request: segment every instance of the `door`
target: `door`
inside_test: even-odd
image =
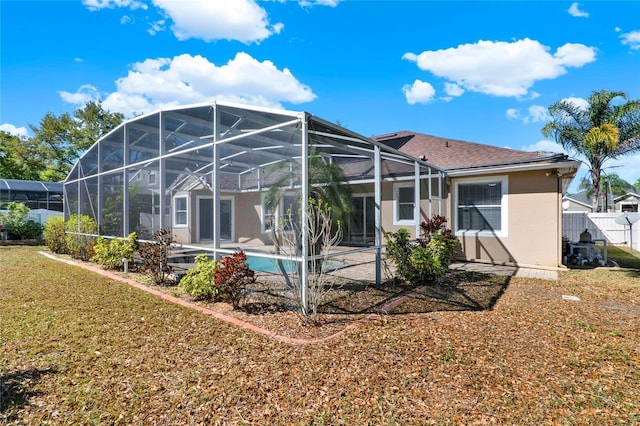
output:
[[[198,198],[198,241],[213,241],[213,198]],[[220,239],[228,241],[233,240],[233,197],[220,198]]]
[[[366,244],[375,242],[375,200],[374,196],[364,195],[357,195],[353,197],[353,206],[354,208],[346,234],[346,242],[361,244]]]

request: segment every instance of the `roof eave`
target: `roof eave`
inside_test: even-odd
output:
[[[573,177],[582,163],[576,160],[567,160],[565,161],[549,161],[529,163],[512,164],[488,166],[482,166],[470,168],[452,169],[444,169],[448,176],[453,177],[459,177],[506,173],[543,170],[557,169],[560,176]]]

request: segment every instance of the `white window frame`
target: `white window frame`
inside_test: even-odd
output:
[[[478,178],[466,178],[457,180],[454,185],[454,203],[452,212],[454,228],[456,236],[466,236],[470,235],[481,236],[489,236],[508,237],[508,176],[504,175],[497,176]],[[486,230],[464,229],[459,229],[458,219],[459,199],[459,186],[467,184],[481,184],[485,183],[501,183],[501,230]]]
[[[277,208],[272,214],[273,222],[276,227],[282,217],[284,217],[286,213],[284,210],[284,203],[285,197],[290,196],[298,196],[298,194],[293,192],[285,192],[279,201]],[[271,232],[271,229],[266,229],[265,210],[265,203],[266,193],[262,193],[261,198],[261,212],[260,216],[261,220],[261,231],[263,234],[267,234]],[[293,232],[293,230],[284,230],[288,233]]]
[[[400,203],[399,196],[400,188],[412,188],[412,194],[416,194],[415,193],[415,181],[399,183],[393,184],[393,225],[416,225],[415,210],[415,205],[416,201],[414,195],[414,199],[412,208],[412,212],[414,216],[413,219],[399,219],[399,213]]]
[[[177,195],[173,197],[173,227],[178,228],[187,228],[189,225],[189,199],[188,195]],[[178,199],[185,199],[185,210],[179,210],[177,206]],[[185,223],[178,223],[178,213],[185,213]]]

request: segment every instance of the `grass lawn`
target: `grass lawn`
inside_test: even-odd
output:
[[[640,424],[640,264],[631,257],[611,249],[609,256],[628,267],[621,269],[571,270],[562,272],[558,282],[510,278],[500,298],[489,310],[477,310],[478,303],[459,304],[460,309],[445,310],[428,291],[421,306],[416,300],[323,343],[295,345],[241,329],[191,309],[168,302],[123,283],[83,269],[52,260],[38,253],[43,247],[0,247],[0,424],[294,424],[335,425],[438,424],[599,425]],[[469,297],[482,282],[468,282],[461,295]],[[562,295],[578,296],[580,301],[565,300]]]

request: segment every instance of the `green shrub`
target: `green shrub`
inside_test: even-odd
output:
[[[246,287],[255,281],[255,272],[251,270],[246,262],[248,256],[241,250],[225,257],[221,261],[221,269],[215,275],[215,283],[221,290],[221,299],[225,301],[229,301],[235,309],[239,307],[240,302],[246,291]]]
[[[64,218],[57,216],[53,216],[47,220],[44,227],[43,234],[46,246],[54,253],[66,253],[65,234],[65,227]]]
[[[386,256],[393,260],[396,265],[396,277],[402,281],[412,283],[435,281],[447,273],[448,267],[455,258],[460,247],[460,243],[450,229],[445,228],[446,219],[442,216],[435,216],[430,220],[421,224],[422,234],[416,242],[411,242],[409,231],[403,227],[396,233],[389,232],[385,234],[387,246]]]
[[[409,231],[405,228],[400,228],[396,233],[388,232],[385,233],[386,247],[386,257],[392,259],[396,266],[396,277],[402,281],[409,282],[413,281],[415,272],[410,259],[414,245],[411,243]]]
[[[214,283],[214,277],[220,268],[220,264],[214,260],[210,260],[206,254],[200,254],[195,257],[196,266],[188,270],[186,274],[181,279],[179,283],[180,288],[197,300],[209,300],[218,298],[221,288]]]
[[[168,264],[168,260],[171,250],[171,246],[174,241],[169,230],[160,230],[153,233],[153,242],[146,242],[142,244],[139,250],[139,254],[142,261],[141,270],[152,278],[155,284],[166,284],[169,276],[172,272],[172,267]]]
[[[86,215],[72,215],[65,224],[65,243],[68,254],[77,259],[88,260],[92,257],[97,231],[97,225],[94,219]]]
[[[137,234],[134,232],[129,234],[126,239],[115,239],[109,240],[104,237],[99,237],[94,246],[94,254],[91,259],[106,269],[119,270],[123,270],[124,266],[123,259],[127,259],[128,263],[133,263],[133,259],[134,253],[137,247]]]
[[[7,205],[7,211],[0,214],[0,224],[2,224],[2,228],[6,230],[8,239],[15,239],[19,240],[28,239],[37,239],[41,237],[42,231],[42,225],[41,225],[28,217],[30,210],[26,205],[18,202],[9,202]]]

